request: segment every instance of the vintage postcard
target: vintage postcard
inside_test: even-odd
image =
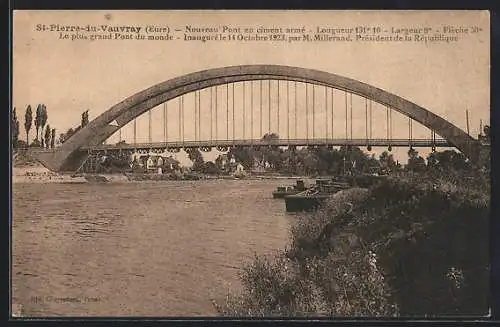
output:
[[[12,16],[12,218],[11,316],[16,318],[49,317],[450,317],[488,316],[489,308],[490,116],[490,19],[488,11],[236,11],[213,10],[181,11],[15,11]]]

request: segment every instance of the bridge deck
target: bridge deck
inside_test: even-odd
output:
[[[348,145],[359,146],[365,146],[370,145],[375,147],[380,146],[406,147],[411,145],[415,147],[431,147],[434,145],[437,147],[454,147],[447,140],[437,139],[433,142],[429,139],[394,139],[390,140],[384,139],[370,139],[372,140],[361,139],[289,139],[291,140],[283,139],[272,141],[265,141],[258,139],[254,140],[223,140],[201,141],[181,141],[169,142],[147,143],[123,144],[104,144],[97,146],[87,146],[80,148],[83,150],[107,150],[130,149],[151,149],[174,148],[219,147],[246,146],[267,146],[271,145],[280,146],[323,146],[327,145],[338,146]]]

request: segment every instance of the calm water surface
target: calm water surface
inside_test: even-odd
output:
[[[214,180],[216,181],[97,184],[14,184],[13,189],[13,244],[12,273],[13,303],[21,304],[25,316],[171,316],[216,315],[210,299],[222,300],[229,291],[236,291],[240,288],[238,269],[255,254],[268,254],[286,246],[292,217],[285,214],[285,206],[283,200],[273,200],[271,193],[277,184],[294,182],[269,180],[257,181]]]

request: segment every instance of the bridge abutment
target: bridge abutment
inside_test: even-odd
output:
[[[57,151],[57,148],[53,151],[42,151],[32,150],[31,155],[38,161],[46,168],[52,171],[57,172],[69,172],[73,173],[87,160],[88,156],[87,151],[74,151],[70,153]]]

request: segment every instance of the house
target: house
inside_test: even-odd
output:
[[[162,172],[171,172],[179,168],[177,160],[171,157],[164,157],[160,155],[144,155],[135,157],[132,164],[141,167],[145,167],[148,172],[158,172],[160,167]]]
[[[244,173],[245,171],[243,165],[242,166],[239,162],[237,165],[236,163],[235,172],[236,173]]]
[[[242,165],[239,163],[235,165],[235,169],[232,175],[237,178],[239,178],[243,177],[247,175],[244,169],[243,165]]]
[[[156,158],[152,156],[148,156],[146,160],[146,169],[149,171],[154,170],[156,167]]]
[[[263,161],[260,160],[256,158],[254,158],[254,160],[252,170],[254,172],[263,172],[265,171],[265,167]]]
[[[130,166],[133,167],[143,167],[143,163],[141,159],[141,156],[137,153],[133,153],[130,158]]]

